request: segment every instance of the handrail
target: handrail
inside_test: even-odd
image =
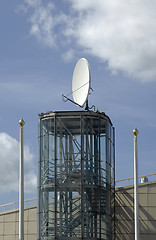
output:
[[[0,212],[5,212],[7,207],[9,206],[13,206],[14,204],[14,208],[8,209],[10,210],[14,209],[18,209],[17,205],[19,204],[19,201],[16,201],[14,202],[1,205],[0,206]],[[34,198],[30,198],[32,199],[27,199],[23,201],[27,204],[26,205],[25,207],[31,206],[28,204],[33,201],[36,201],[38,199]],[[3,210],[4,211],[1,211],[1,207]]]
[[[115,181],[115,185],[116,184],[120,182],[123,182],[128,181],[129,183],[130,180],[134,180],[134,178],[126,178],[128,179],[124,179]],[[156,173],[152,174],[150,174],[142,176],[139,176],[138,179],[146,178],[147,177],[156,176]]]
[[[18,207],[17,207],[19,203],[19,201],[15,201],[15,202],[5,204],[1,205],[0,204],[0,212],[1,212],[5,212],[7,207],[11,206],[14,206],[14,208],[12,207],[12,208],[8,210],[9,212],[9,210],[18,209]],[[30,198],[32,199],[27,199],[23,201],[27,204],[24,206],[28,207],[29,206],[33,206],[28,204],[33,201],[37,201],[37,198]],[[135,179],[133,178],[126,178],[128,179],[124,179],[115,181],[115,186],[118,182],[119,183],[128,181],[129,183],[129,181]],[[156,176],[156,172],[155,174],[150,174],[142,176],[137,177],[140,179],[147,177],[149,177]],[[2,211],[1,210],[2,208],[4,210]]]

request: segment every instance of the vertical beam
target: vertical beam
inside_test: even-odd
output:
[[[111,180],[112,182],[111,175],[111,156],[112,158],[111,153],[112,155],[111,148],[111,127],[112,126],[108,125],[108,130],[109,128],[108,133],[108,162],[107,160],[108,166],[108,170],[109,186],[108,195],[109,193],[108,200],[109,204],[108,213],[109,224],[108,225],[108,235],[111,240],[111,237],[112,234],[111,229],[112,231],[111,227],[111,202],[112,199],[111,198],[112,194],[111,196],[111,188],[112,184]]]
[[[106,149],[106,215],[107,221],[106,225],[108,237],[110,238],[110,228],[111,230],[110,225],[110,194],[111,196],[110,189],[110,184],[111,186],[110,177],[110,126],[106,121],[106,147],[105,145]]]
[[[66,135],[65,138],[65,175],[67,181],[68,175],[68,137],[70,136]],[[65,202],[64,206],[65,222],[65,226],[67,229],[68,221],[68,193],[66,188],[65,193]],[[65,236],[68,236],[68,234],[66,230]]]
[[[57,239],[57,128],[56,115],[55,113],[54,120],[54,239]]]
[[[72,158],[73,153],[72,151],[73,149],[72,144],[73,144],[72,140],[72,136],[70,134],[69,137],[69,175],[71,175],[73,169],[71,168],[73,167]],[[69,190],[69,205],[70,219],[70,223],[72,220],[72,205],[73,203],[72,200],[73,202],[72,197],[72,192],[73,191]],[[72,237],[72,231],[70,228],[70,237]]]
[[[112,239],[114,240],[115,238],[115,225],[116,227],[115,220],[116,220],[115,217],[116,217],[115,210],[115,129],[113,126],[112,130],[113,128],[113,147],[112,145],[113,149],[113,177],[112,175],[113,181],[113,210],[112,208],[113,214],[112,212],[113,216],[113,220],[112,218],[113,223],[112,225],[113,231],[111,231],[112,233]]]
[[[90,151],[89,155],[90,159],[90,164],[91,178],[91,185],[93,185],[93,136],[91,132],[90,137]],[[91,237],[93,237],[94,230],[93,225],[93,219],[94,217],[92,213],[91,216],[91,220],[90,225],[91,233]]]
[[[81,127],[80,125],[81,129],[80,131],[81,133],[81,239],[84,239],[84,117],[85,116],[81,115]]]
[[[62,131],[62,127],[60,130],[60,140],[59,138],[60,142],[59,147],[60,147],[59,152],[59,177],[60,179],[63,173],[62,170],[62,160],[63,146]],[[62,218],[63,214],[62,210],[63,200],[63,195],[62,190],[59,189],[60,198],[59,199],[59,214],[60,230],[61,235],[63,231],[63,222]]]
[[[95,207],[95,199],[97,199],[97,196],[98,192],[97,194],[98,181],[99,177],[98,168],[98,152],[97,147],[98,149],[98,145],[97,141],[98,142],[97,138],[98,138],[96,133],[95,132],[94,139],[94,169],[95,179],[94,181],[96,189],[94,189],[94,193],[93,197],[94,205]],[[94,224],[95,236],[93,237],[97,238],[97,212],[94,216]],[[95,209],[94,211],[96,211]]]
[[[20,129],[20,164],[19,175],[20,179],[19,184],[19,240],[24,240],[24,171],[23,154],[23,127],[25,123],[22,117],[20,121],[19,119]]]
[[[100,117],[98,120],[98,136],[97,134],[98,138],[98,154],[99,170],[99,181],[98,186],[99,184],[99,188],[100,192],[99,190],[100,203],[100,207],[99,211],[100,209],[99,218],[99,237],[101,240],[101,233],[102,225],[101,223],[102,219],[101,208],[103,208],[103,204],[105,204],[101,201],[103,201],[102,197],[103,191],[102,191],[103,189],[101,175],[102,168],[101,163],[101,137],[100,139],[101,130]]]
[[[88,118],[85,118],[85,122],[84,126],[85,130],[85,135],[86,141],[85,148],[84,152],[85,150],[85,173],[86,177],[85,177],[87,181],[87,185],[89,184],[90,178],[90,171],[88,159],[89,151],[89,135],[88,137],[89,129],[89,125],[88,127],[89,123]],[[86,237],[89,238],[89,230],[90,232],[89,224],[90,220],[89,211],[89,204],[88,199],[86,202],[85,200],[85,205],[86,217],[85,222],[86,220]],[[86,186],[85,187],[86,189]]]
[[[134,138],[134,199],[135,205],[134,203],[135,207],[135,240],[139,240],[139,212],[138,195],[138,166],[137,149],[137,139],[138,131],[136,128],[133,130]]]
[[[44,172],[45,176],[44,175],[45,180],[44,182],[45,186],[44,191],[44,215],[46,227],[46,236],[50,235],[49,234],[49,191],[46,185],[48,184],[49,172],[49,135],[48,130],[46,130],[44,138],[44,170],[45,168]]]
[[[40,240],[41,238],[41,201],[42,203],[41,198],[41,150],[42,146],[41,139],[41,126],[42,122],[40,119],[39,124],[39,149],[38,147],[39,151],[38,167],[38,191],[37,206],[37,239]]]

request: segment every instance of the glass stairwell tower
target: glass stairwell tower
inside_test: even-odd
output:
[[[114,240],[114,199],[115,191],[114,187],[115,175],[115,158],[114,129],[108,116],[101,112],[85,111],[58,111],[39,114],[39,150],[38,173],[38,240],[79,240],[77,239],[92,240],[100,239],[107,240]]]

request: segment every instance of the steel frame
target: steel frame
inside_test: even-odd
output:
[[[114,186],[115,172],[114,165],[115,161],[114,146],[114,131],[110,119],[103,113],[97,113],[90,111],[81,111],[77,112],[52,112],[39,115],[40,116],[39,131],[39,136],[38,191],[38,240],[50,240],[54,239],[63,240],[70,239],[68,240],[84,239],[89,240],[94,239],[113,239],[114,236],[112,232],[114,213]]]

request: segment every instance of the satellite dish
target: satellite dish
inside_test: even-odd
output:
[[[80,107],[83,107],[86,102],[86,106],[85,110],[88,110],[94,108],[95,111],[95,106],[93,105],[90,109],[88,106],[88,97],[90,89],[92,90],[91,85],[90,87],[91,83],[90,70],[88,62],[85,58],[80,58],[82,59],[79,59],[74,69],[72,83],[72,90],[73,100],[72,100],[67,96],[71,95],[69,93],[66,97],[63,93],[62,96],[64,102],[68,101],[68,100],[77,105]]]
[[[81,107],[83,107],[86,102],[88,101],[88,97],[90,88],[91,77],[90,76],[90,70],[88,62],[85,58],[81,58],[77,63],[74,70],[72,84],[72,91],[74,102]]]

